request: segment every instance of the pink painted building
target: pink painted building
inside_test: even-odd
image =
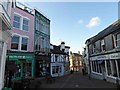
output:
[[[27,37],[28,39],[28,45],[27,52],[33,52],[34,48],[34,16],[27,12],[27,11],[20,9],[22,8],[16,7],[14,8],[12,8],[11,13],[12,11],[11,16],[11,22],[12,26],[13,26],[11,30],[12,36],[16,34],[19,36]],[[11,49],[11,39],[9,39],[8,48],[8,50],[17,51],[22,51],[22,49],[20,49],[20,47],[17,49]],[[23,26],[25,22],[26,24],[26,28],[27,29],[23,30]],[[27,27],[27,21],[28,23],[28,30]],[[25,18],[26,21],[24,21]],[[15,24],[13,23],[16,22]]]
[[[33,53],[34,49],[34,15],[32,13],[32,9],[29,8],[22,4],[18,3],[17,2],[15,7],[14,5],[11,11],[12,12],[11,15],[11,20],[12,28],[10,32],[12,33],[12,37],[9,40],[7,50],[7,62],[6,64],[8,68],[6,68],[6,71],[10,71],[10,70],[14,72],[13,77],[13,79],[21,79],[23,77],[34,77],[34,51]]]

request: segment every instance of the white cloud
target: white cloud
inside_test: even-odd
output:
[[[83,20],[81,18],[78,22],[79,24],[83,24]]]
[[[86,26],[86,27],[91,28],[99,25],[100,23],[100,18],[98,17],[95,17],[91,18],[91,19],[87,25]]]

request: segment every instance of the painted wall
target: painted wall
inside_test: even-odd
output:
[[[12,27],[11,33],[16,33],[23,36],[27,36],[28,38],[28,52],[33,52],[34,44],[34,16],[18,8],[12,8],[11,13],[12,11],[11,16],[11,23],[13,26],[14,14],[15,13],[20,14],[22,16],[29,18],[30,22],[29,20],[29,30],[27,31],[20,30]],[[11,39],[10,37],[7,49],[10,50],[11,50]]]

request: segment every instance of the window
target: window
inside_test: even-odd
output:
[[[101,41],[101,51],[105,51],[105,42],[103,38]]]
[[[19,30],[28,31],[29,29],[28,25],[29,27],[29,19],[28,19],[21,15],[14,14],[14,16],[13,27],[19,29]]]
[[[59,61],[57,60],[58,58],[57,54],[56,56],[55,54],[55,62]]]
[[[106,60],[107,66],[107,73],[108,75],[112,75],[111,71],[111,67],[110,60],[108,60],[107,62]]]
[[[28,38],[23,38],[22,36],[22,44],[21,42],[22,46],[21,44],[21,50],[27,50],[28,44]]]
[[[114,46],[119,47],[120,47],[120,33],[119,33],[115,35],[115,41],[116,45]]]
[[[25,19],[23,19],[23,30],[28,31],[28,26],[29,20]]]
[[[20,29],[20,23],[21,17],[17,15],[14,15],[13,27]]]
[[[13,36],[11,42],[11,49],[15,49],[18,50],[19,48],[19,38],[21,37],[17,36]]]
[[[95,53],[95,50],[96,46],[94,42],[93,47],[93,53]]]

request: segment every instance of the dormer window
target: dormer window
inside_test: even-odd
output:
[[[101,41],[101,51],[105,51],[105,42],[103,38]]]

